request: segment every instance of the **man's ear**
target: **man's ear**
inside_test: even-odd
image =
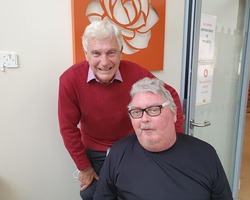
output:
[[[84,53],[86,61],[88,61],[88,59],[87,52],[85,50]]]
[[[175,113],[173,113],[174,117],[174,121],[176,124],[177,118],[177,114]]]
[[[123,51],[122,53],[123,49],[123,47],[122,45],[120,52],[120,59],[122,59]]]

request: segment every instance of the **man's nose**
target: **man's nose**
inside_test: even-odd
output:
[[[150,119],[150,117],[144,109],[142,117],[142,121],[149,121]]]
[[[102,66],[104,66],[108,64],[109,60],[108,56],[106,54],[102,54],[101,56],[101,60],[100,61]]]

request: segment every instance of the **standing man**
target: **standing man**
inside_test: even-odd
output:
[[[174,124],[176,120],[176,107],[172,98],[168,91],[163,87],[163,82],[157,79],[144,78],[133,85],[131,92],[131,102],[129,103],[128,110],[135,133],[120,140],[113,145],[106,159],[102,168],[94,197],[94,200],[113,200],[117,199],[128,200],[225,200],[233,200],[231,190],[223,168],[214,148],[209,144],[194,137],[184,134],[176,134]]]
[[[79,172],[78,178],[81,186],[80,191],[81,197],[85,200],[91,199],[95,190],[95,185],[98,179],[99,172],[106,157],[106,153],[109,147],[116,141],[134,132],[126,108],[130,100],[129,93],[131,86],[140,79],[146,77],[155,77],[149,71],[134,63],[122,60],[122,36],[120,30],[109,21],[106,20],[102,21],[96,21],[87,26],[83,35],[82,41],[85,54],[86,60],[80,63],[75,64],[65,71],[60,77],[58,111],[60,130],[65,146],[76,165]],[[177,132],[182,133],[183,118],[180,100],[177,91],[166,83],[165,86],[170,92],[177,106],[177,120],[175,124],[175,128]]]

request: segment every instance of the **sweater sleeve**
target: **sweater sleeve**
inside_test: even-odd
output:
[[[64,73],[60,78],[59,83],[58,106],[58,115],[60,130],[65,146],[76,165],[79,170],[83,170],[87,168],[90,164],[83,144],[81,138],[81,134],[80,130],[78,126],[80,120],[81,114],[79,110],[78,102],[76,97],[75,90],[74,86],[72,82],[72,78],[70,73]]]

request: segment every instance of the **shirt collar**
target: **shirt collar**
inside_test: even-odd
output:
[[[92,69],[91,68],[90,66],[88,72],[87,82],[90,82],[92,80],[97,80],[95,81],[100,82],[96,77]],[[112,79],[111,83],[115,80],[117,80],[121,82],[123,82],[121,74],[119,69],[118,69],[115,75],[113,81]]]

